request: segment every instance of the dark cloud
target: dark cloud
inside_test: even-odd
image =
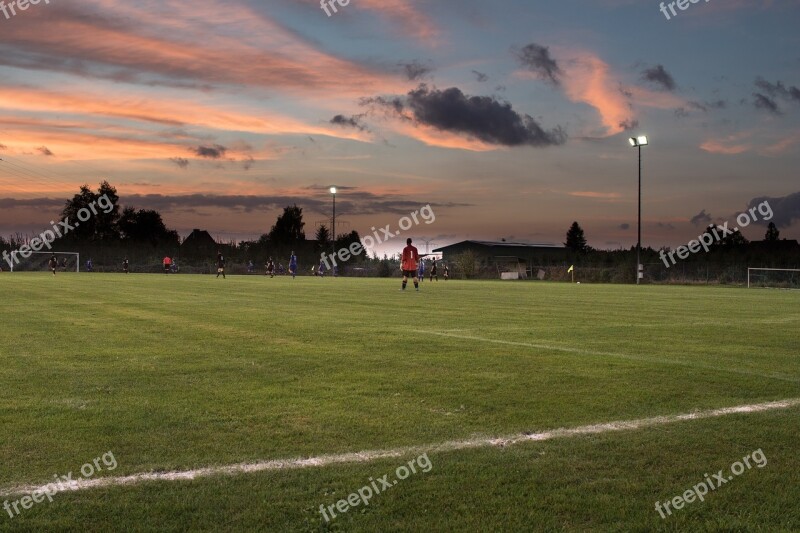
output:
[[[782,113],[776,101],[772,98],[760,93],[753,93],[754,98],[753,103],[754,107],[758,109],[764,110],[773,114],[777,115],[781,115]]]
[[[178,210],[213,208],[246,212],[251,212],[281,209],[287,205],[296,204],[301,207],[321,213],[328,213],[331,204],[326,186],[316,197],[312,195],[296,196],[220,195],[197,194],[169,196],[160,194],[128,195],[120,200],[127,205],[134,205],[138,208],[153,209],[163,212]],[[345,194],[337,196],[337,213],[354,215],[375,214],[405,215],[430,202],[400,199],[387,199],[364,191],[350,190]],[[431,203],[432,208],[467,207],[471,205],[449,202],[444,203]],[[56,205],[63,206],[64,200],[59,200]],[[0,199],[0,208],[4,205]]]
[[[518,114],[509,102],[503,102],[488,96],[467,96],[459,89],[454,87],[443,90],[432,89],[423,84],[403,98],[387,98],[379,97],[362,101],[362,103],[377,105],[388,109],[401,119],[474,138],[489,144],[507,146],[547,146],[563,144],[566,140],[566,135],[560,127],[549,131],[544,130],[531,116]]]
[[[629,119],[623,121],[619,123],[619,125],[623,130],[628,131],[636,128],[640,125],[639,124],[638,120]]]
[[[367,129],[366,125],[362,124],[362,119],[366,114],[353,115],[349,117],[340,114],[333,117],[330,121],[331,124],[337,125],[345,127],[351,127],[363,131]]]
[[[42,146],[37,148],[37,152],[38,150],[42,155],[47,156],[52,156],[54,155],[52,151],[45,146]]]
[[[249,154],[246,158],[241,161],[242,165],[243,170],[250,170],[255,163],[255,159],[250,155]]]
[[[624,224],[620,224],[619,229],[624,230],[626,230],[630,229],[630,224],[626,223],[622,223]]]
[[[663,65],[658,64],[654,67],[648,68],[642,71],[641,75],[641,79],[646,82],[650,83],[660,89],[671,92],[676,90],[677,86],[671,74],[667,72]]]
[[[414,61],[403,63],[398,63],[398,65],[402,67],[405,75],[409,81],[416,81],[422,79],[433,71],[433,68],[425,65],[415,60]]]
[[[672,223],[668,223],[658,222],[656,225],[658,228],[670,230],[675,230],[675,228],[673,224]]]
[[[800,192],[796,192],[783,197],[758,197],[751,200],[748,205],[748,208],[758,208],[759,205],[766,201],[773,212],[773,218],[770,220],[765,220],[764,215],[757,211],[758,220],[755,223],[765,226],[770,222],[774,222],[777,227],[782,228],[786,228],[792,225],[794,221],[800,221]],[[764,208],[768,215],[768,210]]]
[[[560,84],[560,78],[562,72],[556,60],[550,56],[549,48],[534,43],[527,45],[520,50],[514,50],[514,53],[521,64],[529,70],[537,74],[539,78],[550,82],[556,85]]]
[[[727,107],[727,102],[724,100],[717,100],[715,101],[708,101],[704,102],[692,101],[687,102],[686,106],[680,107],[675,109],[675,115],[679,117],[685,117],[690,114],[689,110],[694,110],[707,113],[711,110],[718,109],[723,109]]]
[[[800,103],[800,89],[795,86],[785,86],[780,80],[773,84],[760,77],[756,79],[755,86],[768,95],[773,98],[782,98],[789,101]]]
[[[67,199],[60,199],[41,197],[39,198],[22,199],[8,198],[0,198],[0,208],[4,209],[23,208],[32,208],[38,210],[62,209]]]
[[[471,70],[472,74],[475,75],[477,81],[482,83],[487,81],[489,80],[489,76],[487,74],[480,72],[476,70]]]
[[[712,222],[712,218],[710,214],[706,213],[705,208],[701,212],[691,218],[690,221],[693,225],[698,226],[706,227]]]
[[[214,159],[218,159],[224,156],[227,151],[227,148],[221,145],[216,144],[212,146],[199,146],[191,150],[198,156],[205,158]]]
[[[184,169],[188,167],[190,163],[188,159],[179,157],[174,157],[169,159],[170,161],[174,163],[179,167]]]
[[[7,146],[1,143],[0,144],[0,150],[4,150],[7,149]]]

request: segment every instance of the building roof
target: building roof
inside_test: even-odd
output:
[[[441,252],[453,247],[468,245],[480,246],[492,248],[526,248],[535,249],[539,248],[554,249],[564,249],[564,246],[551,243],[528,243],[506,242],[470,240],[466,240],[436,249],[432,250],[435,253]]]

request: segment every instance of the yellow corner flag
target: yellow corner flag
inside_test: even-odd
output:
[[[574,264],[573,266],[572,264],[568,270],[568,273],[573,272],[574,268]]]

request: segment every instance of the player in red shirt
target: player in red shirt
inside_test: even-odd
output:
[[[407,238],[407,244],[402,253],[402,257],[401,268],[403,272],[402,290],[406,289],[407,282],[409,277],[413,278],[414,285],[416,290],[419,291],[419,281],[417,277],[418,265],[419,258],[418,249],[412,245],[412,238]]]

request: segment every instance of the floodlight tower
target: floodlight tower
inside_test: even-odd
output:
[[[638,148],[638,226],[637,249],[636,282],[637,286],[640,284],[640,280],[643,275],[643,268],[640,261],[641,249],[641,217],[642,195],[641,191],[642,175],[642,147],[648,145],[649,143],[647,136],[639,136],[637,137],[630,137],[629,142],[632,147]]]
[[[330,192],[332,195],[333,202],[332,217],[332,227],[331,231],[332,245],[332,250],[333,254],[332,257],[336,257],[335,241],[336,235],[335,231],[336,217],[335,201],[336,197],[337,189],[335,186],[330,187]]]

